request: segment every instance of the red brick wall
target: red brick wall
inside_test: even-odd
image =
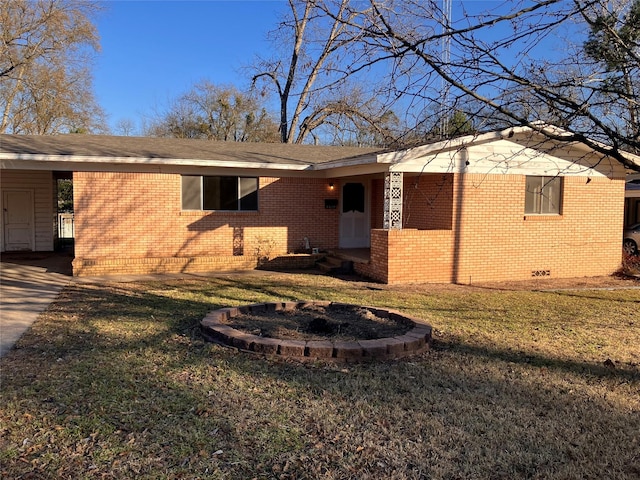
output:
[[[384,216],[384,179],[373,179],[371,182],[371,195],[370,193],[371,201],[371,220],[370,224],[372,229],[379,229],[383,228]]]
[[[206,212],[181,210],[181,175],[163,174],[77,172],[74,176],[76,274],[81,272],[81,266],[86,265],[85,274],[98,273],[98,267],[109,270],[105,265],[108,259],[114,265],[112,274],[127,270],[127,259],[148,259],[255,256],[258,252],[273,256],[300,250],[304,245],[304,237],[309,238],[310,246],[323,249],[336,247],[338,243],[338,210],[324,209],[324,198],[337,198],[338,190],[330,191],[327,181],[318,179],[260,178],[259,212]],[[178,269],[184,270],[184,265],[175,268],[165,262],[147,260],[128,263],[139,265],[138,272]],[[238,265],[239,260],[230,258],[229,266]]]
[[[357,266],[360,272],[378,280],[390,283],[421,282],[445,282],[468,283],[507,280],[524,280],[536,275],[548,275],[553,278],[602,275],[614,272],[620,265],[624,193],[624,180],[593,178],[588,184],[585,177],[565,177],[562,214],[558,216],[524,216],[525,177],[518,175],[426,175],[407,177],[405,183],[405,230],[381,231],[383,191],[381,180],[372,181],[372,210],[371,263]],[[340,188],[330,191],[326,179],[260,178],[259,211],[230,213],[181,211],[180,176],[167,174],[75,173],[74,178],[76,245],[75,273],[82,274],[250,268],[256,265],[255,255],[260,251],[272,257],[301,249],[305,235],[311,246],[326,249],[338,247],[338,211],[324,208],[324,198],[338,198]]]
[[[384,283],[394,284],[403,283],[452,283],[452,262],[453,252],[451,247],[453,234],[451,230],[420,230],[414,229],[392,230],[380,230],[372,230],[372,243],[369,264],[365,265],[355,264],[356,269],[359,273]]]
[[[424,174],[411,177],[405,175],[403,186],[404,191],[403,210],[403,222],[404,228],[426,229],[451,229],[453,206],[452,200],[453,174]],[[374,179],[371,183],[371,229],[382,229],[384,220],[384,179]]]
[[[524,280],[536,275],[554,278],[605,275],[615,272],[620,266],[624,192],[624,181],[594,178],[588,184],[585,177],[565,177],[562,214],[558,216],[524,216],[525,177],[516,175],[474,175],[454,176],[452,184],[452,229],[430,230],[409,229],[390,231],[377,230],[372,232],[371,264],[357,267],[373,278],[390,283],[419,282],[443,282],[466,283],[509,280]],[[411,222],[417,225],[423,220],[419,217]]]
[[[453,217],[453,174],[424,174],[416,177],[405,177],[403,184],[404,193],[403,208],[403,228],[428,230],[439,229],[451,229]]]

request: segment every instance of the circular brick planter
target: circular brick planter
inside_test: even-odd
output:
[[[261,337],[237,330],[225,323],[230,318],[243,314],[285,310],[289,311],[310,306],[331,306],[348,305],[343,303],[316,301],[300,301],[298,302],[272,302],[225,308],[212,311],[201,321],[202,332],[208,337],[227,345],[232,346],[244,351],[304,359],[341,360],[348,361],[384,359],[395,359],[421,352],[429,348],[432,336],[432,328],[418,319],[412,318],[397,311],[373,307],[364,307],[379,317],[388,318],[412,327],[406,334],[400,336],[370,340],[348,341],[334,341],[328,340],[314,341],[290,340]]]

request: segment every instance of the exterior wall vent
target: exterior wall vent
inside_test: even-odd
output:
[[[552,275],[551,274],[550,270],[546,269],[548,270],[536,270],[532,271],[532,277],[549,277]]]

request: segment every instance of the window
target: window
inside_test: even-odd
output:
[[[182,210],[212,210],[235,211],[258,211],[258,178],[254,177],[219,176],[182,176]]]
[[[365,189],[363,183],[346,183],[343,188],[343,207],[342,209],[343,213],[352,212],[357,212],[364,213],[365,209]]]
[[[554,215],[559,215],[561,212],[562,190],[562,177],[553,176],[526,176],[526,183],[525,208],[525,214]]]

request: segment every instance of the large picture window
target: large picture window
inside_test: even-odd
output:
[[[258,211],[258,178],[254,177],[220,176],[182,176],[182,210],[211,210],[234,211]]]
[[[561,213],[562,193],[562,177],[540,176],[526,176],[526,183],[525,208],[525,214],[536,215],[558,215]]]

